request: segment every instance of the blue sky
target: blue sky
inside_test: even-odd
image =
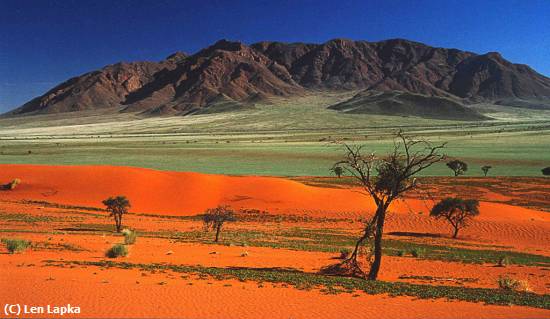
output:
[[[289,1],[207,1],[146,0],[122,1],[83,0],[79,1],[25,0],[0,0],[0,111],[6,111],[42,94],[57,84],[69,78],[119,61],[160,60],[178,50],[192,53],[222,38],[252,43],[263,40],[273,40],[291,42],[323,42],[335,38],[375,41],[391,38],[405,38],[436,46],[457,48],[480,53],[499,51],[512,62],[528,64],[541,73],[550,76],[550,1],[470,0],[347,1],[343,0]]]

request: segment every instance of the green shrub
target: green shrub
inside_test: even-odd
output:
[[[498,278],[497,282],[500,289],[507,290],[516,290],[520,288],[520,283],[519,281],[508,276],[502,276]]]
[[[508,265],[510,265],[510,258],[508,256],[504,255],[499,257],[498,264],[499,267],[504,267]]]
[[[20,179],[16,178],[10,182],[1,186],[1,188],[5,189],[6,190],[14,190],[20,183],[21,182]]]
[[[532,292],[532,290],[527,280],[520,280],[514,279],[506,275],[498,278],[497,282],[500,289],[512,291],[525,292]]]
[[[133,244],[136,242],[137,236],[137,232],[129,229],[124,229],[122,232],[124,236],[124,244],[129,245]]]
[[[108,250],[107,251],[105,255],[110,258],[124,257],[127,256],[128,252],[128,250],[126,246],[122,244],[115,244]]]
[[[20,179],[17,178],[13,180],[8,184],[8,189],[10,190],[14,190],[20,183],[21,182]]]
[[[5,238],[0,241],[4,244],[5,244],[8,251],[13,254],[13,253],[23,251],[29,247],[31,243],[30,241],[19,239],[7,239]]]
[[[396,252],[396,256],[397,256],[401,257],[405,255],[405,251],[403,250],[399,250]]]
[[[416,258],[418,258],[424,255],[425,253],[425,249],[421,248],[415,248],[411,250],[411,255]]]

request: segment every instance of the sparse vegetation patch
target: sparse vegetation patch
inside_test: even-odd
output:
[[[360,290],[368,294],[388,294],[392,296],[408,296],[426,299],[444,298],[472,302],[483,302],[488,304],[528,306],[546,309],[550,309],[550,295],[540,295],[528,292],[521,292],[510,290],[479,288],[472,288],[449,286],[432,286],[399,282],[369,281],[348,277],[330,276],[293,270],[278,269],[272,270],[249,268],[224,268],[159,264],[138,264],[122,262],[104,261],[95,262],[83,261],[60,261],[48,260],[45,265],[62,267],[68,264],[85,266],[112,267],[126,269],[140,269],[146,271],[164,271],[168,270],[180,273],[193,273],[199,275],[206,275],[205,280],[209,277],[219,280],[228,279],[236,279],[242,281],[281,283],[300,289],[326,288],[334,293],[349,292]]]
[[[105,254],[105,256],[111,258],[124,257],[128,255],[128,250],[126,246],[122,244],[116,244],[109,248]]]
[[[26,240],[20,239],[1,238],[1,242],[6,246],[6,249],[12,254],[26,250],[31,244],[31,242]]]
[[[128,229],[124,229],[122,232],[124,236],[124,244],[126,245],[130,245],[135,243],[137,238],[137,235],[136,231]]]

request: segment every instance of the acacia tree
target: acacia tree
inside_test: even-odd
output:
[[[479,214],[479,201],[475,200],[466,200],[459,198],[445,198],[435,205],[430,212],[430,216],[437,218],[443,218],[451,224],[454,230],[453,233],[453,238],[457,238],[459,230],[465,228],[470,220],[471,219]]]
[[[458,160],[452,160],[446,164],[454,173],[454,175],[455,177],[461,175],[462,175],[467,171],[468,167],[468,166],[465,162]]]
[[[373,153],[369,154],[362,153],[365,146],[342,144],[345,150],[345,158],[333,165],[341,167],[360,183],[366,194],[373,198],[377,208],[371,219],[365,223],[362,236],[357,240],[355,247],[349,258],[337,266],[340,270],[345,269],[353,276],[365,277],[370,280],[376,280],[382,262],[382,243],[384,224],[388,208],[393,201],[401,196],[406,192],[417,187],[417,182],[414,176],[432,165],[444,159],[444,155],[439,152],[446,144],[435,145],[425,140],[407,136],[400,130],[395,136],[393,151],[385,156],[379,157]],[[363,272],[357,260],[360,247],[368,240],[372,239],[372,262],[368,275]]]
[[[484,165],[486,166],[481,167],[482,172],[483,170],[484,176],[488,176],[487,175],[489,171],[492,167],[493,166],[488,165]]]
[[[332,170],[334,174],[339,178],[343,175],[344,171],[344,169],[340,166],[333,166],[335,167],[331,168],[331,172]]]
[[[116,232],[121,232],[122,224],[122,216],[128,212],[128,210],[131,206],[129,200],[124,196],[119,195],[115,197],[110,197],[102,202],[106,206],[106,210],[110,212],[110,216],[114,217],[116,229]]]
[[[215,208],[208,209],[203,216],[203,222],[206,230],[215,230],[215,242],[219,242],[219,236],[222,228],[225,222],[231,222],[236,220],[233,210],[227,206],[223,206],[221,205]]]

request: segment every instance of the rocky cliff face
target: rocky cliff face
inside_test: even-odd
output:
[[[544,101],[535,105],[545,105],[550,98],[550,79],[539,74],[527,66],[511,63],[497,53],[489,53],[481,55],[455,49],[435,48],[416,42],[399,39],[376,42],[356,41],[336,39],[322,44],[263,42],[250,45],[222,40],[190,56],[178,52],[159,62],[119,63],[70,79],[13,111],[9,114],[52,113],[116,107],[116,111],[137,112],[152,114],[186,114],[196,112],[208,107],[213,101],[235,102],[239,104],[265,99],[274,96],[289,96],[302,94],[310,90],[348,90],[399,91],[453,99],[464,102],[478,102],[519,101],[519,106],[534,105],[520,101]]]

